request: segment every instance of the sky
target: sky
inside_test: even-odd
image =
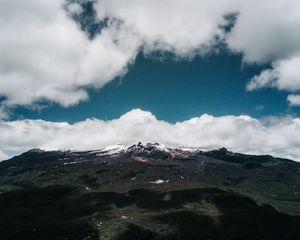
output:
[[[206,150],[225,147],[233,151],[254,154],[266,154],[300,160],[300,70],[300,33],[298,29],[300,22],[300,3],[296,0],[243,0],[188,0],[176,2],[169,0],[43,0],[5,0],[0,2],[0,161],[33,148],[86,150],[96,149],[112,144],[120,143],[128,146],[137,142],[158,142],[174,147],[198,147]]]

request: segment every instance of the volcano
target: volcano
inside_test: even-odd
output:
[[[32,240],[36,239],[83,240],[91,239],[134,240],[177,240],[210,239],[223,240],[262,239],[295,240],[300,238],[300,164],[292,160],[277,158],[267,155],[260,156],[235,153],[223,148],[207,152],[196,148],[171,148],[158,143],[139,143],[129,147],[115,145],[92,151],[48,151],[34,149],[0,163],[0,237],[4,240],[21,239]]]

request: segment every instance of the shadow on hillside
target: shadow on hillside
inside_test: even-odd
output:
[[[258,206],[253,200],[237,194],[225,192],[216,188],[208,188],[163,192],[158,192],[145,189],[138,189],[132,190],[127,193],[105,192],[82,192],[72,186],[52,186],[45,188],[33,188],[0,194],[0,239],[5,240],[19,239],[26,240],[44,239],[49,240],[85,240],[104,239],[127,240],[142,240],[159,239],[163,240],[224,239],[240,240],[252,239],[293,240],[300,239],[300,217],[293,217],[278,212],[270,206]],[[111,214],[118,209],[129,208],[136,205],[136,209],[132,208],[132,214],[140,214],[133,211],[141,211],[144,218],[143,224],[130,220],[112,219]],[[95,225],[96,219],[101,219],[112,223],[104,234]],[[199,210],[185,208],[189,204],[197,207],[199,205],[205,208],[206,204],[214,207],[218,213],[209,211],[203,212]]]

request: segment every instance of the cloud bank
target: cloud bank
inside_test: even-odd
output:
[[[32,120],[4,121],[0,122],[0,155],[2,159],[6,159],[8,155],[17,154],[33,148],[40,148],[49,150],[64,149],[85,150],[98,149],[113,144],[120,143],[127,146],[141,141],[145,143],[148,142],[159,142],[168,146],[179,147],[198,147],[206,150],[219,148],[223,146],[231,150],[244,153],[259,154],[271,154],[275,156],[290,158],[300,161],[300,119],[291,117],[277,118],[271,118],[260,120],[246,116],[228,116],[216,117],[205,114],[200,116],[186,121],[174,123],[158,120],[152,113],[138,109],[134,109],[117,119],[109,121],[105,121],[97,119],[88,119],[84,121],[71,124],[64,122],[52,122],[40,120]]]
[[[299,68],[300,60],[300,33],[298,29],[300,22],[300,2],[295,0],[246,0],[242,1],[230,0],[187,0],[183,1],[163,0],[97,0],[93,1],[69,0],[70,4],[66,7],[64,0],[10,0],[0,2],[0,97],[4,98],[1,103],[0,111],[2,118],[7,111],[17,105],[30,106],[45,101],[54,102],[66,107],[88,99],[88,88],[101,88],[108,82],[126,73],[128,65],[132,64],[140,51],[149,55],[156,51],[169,52],[180,58],[191,58],[196,55],[203,55],[212,52],[217,52],[220,41],[226,44],[230,52],[242,54],[245,63],[250,64],[254,63],[259,64],[266,63],[271,64],[271,68],[252,78],[248,86],[248,91],[264,87],[273,87],[294,93],[300,90],[300,72],[295,70]],[[92,40],[68,14],[79,16],[83,12],[82,3],[89,1],[93,3],[99,22],[106,22],[105,26]],[[226,16],[235,13],[236,19],[232,23]],[[231,29],[223,28],[231,24]],[[291,105],[298,105],[294,100]]]

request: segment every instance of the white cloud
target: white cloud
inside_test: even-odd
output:
[[[300,75],[298,70],[300,65],[300,33],[297,28],[300,24],[300,2],[293,0],[280,0],[276,1],[270,0],[248,0],[242,1],[228,0],[224,1],[198,0],[191,0],[175,2],[171,0],[147,0],[143,1],[135,0],[124,1],[120,0],[98,0],[97,9],[98,17],[102,19],[106,17],[119,20],[131,31],[135,33],[144,48],[145,52],[150,52],[158,50],[169,51],[180,57],[192,57],[197,54],[203,54],[216,50],[216,35],[224,40],[232,52],[242,54],[244,62],[248,64],[257,63],[257,64],[268,63],[272,64],[272,69],[267,69],[257,76],[253,77],[247,87],[248,91],[264,87],[274,87],[280,90],[296,91],[300,89]],[[227,24],[224,16],[237,12],[237,18],[230,32],[226,33],[219,27]]]
[[[300,106],[300,95],[296,94],[291,94],[290,96],[289,94],[287,99],[290,105],[293,106]]]
[[[126,26],[139,36],[150,52],[157,49],[174,51],[177,55],[192,55],[203,51],[205,52],[214,46],[214,36],[223,36],[228,45],[229,49],[236,53],[242,53],[244,57],[244,61],[248,63],[268,63],[292,57],[300,54],[300,32],[297,31],[300,24],[300,2],[295,0],[245,0],[241,1],[231,0],[188,0],[184,1],[162,0],[146,0],[142,1],[136,0],[98,0],[96,7],[99,18],[103,19],[106,17],[119,20]],[[231,31],[225,35],[220,26],[226,24],[225,16],[233,13],[237,13],[237,19]]]
[[[281,90],[295,91],[300,90],[300,74],[299,70],[300,66],[300,56],[284,60],[282,60],[274,63],[272,69],[267,69],[262,72],[258,75],[253,77],[247,86],[247,90],[252,90],[264,87],[275,87]]]
[[[205,114],[201,116],[186,121],[174,123],[170,123],[156,119],[154,115],[149,112],[136,109],[125,114],[118,119],[107,121],[96,119],[88,119],[84,121],[71,124],[64,122],[52,122],[40,120],[25,120],[0,122],[0,151],[5,154],[22,152],[32,148],[55,149],[75,149],[80,150],[97,149],[109,145],[117,143],[128,145],[135,143],[138,141],[147,142],[159,142],[171,146],[178,146],[199,147],[203,149],[215,149],[223,146],[237,152],[263,154],[271,154],[275,156],[285,157],[300,160],[300,119],[291,117],[279,118],[274,117],[268,119],[260,120],[246,116],[228,116],[216,117]]]
[[[79,3],[71,3],[68,5],[67,6],[68,11],[72,14],[76,14],[78,15],[82,13],[83,11],[83,9]]]
[[[234,52],[243,54],[244,62],[249,63],[271,63],[272,68],[264,70],[258,75],[253,77],[247,85],[247,90],[252,90],[267,87],[271,87],[292,92],[300,90],[300,74],[298,70],[300,66],[300,32],[298,29],[300,25],[300,2],[295,0],[265,0],[261,1],[257,0],[251,0],[247,1],[241,1],[239,8],[239,14],[236,23],[231,31],[227,36],[226,40],[230,49]]]
[[[126,33],[126,38],[119,41],[124,35],[125,29],[118,29],[118,25],[112,24],[93,40],[89,40],[85,33],[81,31],[74,21],[67,17],[63,6],[64,0],[48,0],[44,1],[34,0],[9,0],[11,1],[0,1],[0,95],[6,97],[2,108],[17,105],[30,105],[38,101],[47,100],[58,103],[66,107],[77,103],[88,98],[86,87],[100,87],[117,76],[125,73],[128,64],[135,55],[137,50],[136,41],[131,37],[131,33]]]
[[[91,41],[74,21],[68,17],[63,7],[64,0],[47,0],[43,1],[35,0],[9,0],[11,1],[0,1],[0,96],[5,97],[1,104],[1,117],[8,116],[9,109],[17,105],[30,106],[45,100],[57,103],[65,107],[73,105],[88,98],[87,88],[100,88],[113,79],[126,73],[128,64],[134,61],[139,49],[143,47],[145,52],[160,50],[169,50],[180,56],[190,56],[200,52],[208,51],[213,43],[215,34],[220,34],[219,24],[224,23],[223,15],[230,10],[228,4],[231,0],[225,0],[216,7],[209,1],[199,1],[190,0],[180,3],[175,3],[168,0],[160,1],[143,1],[130,0],[126,2],[117,0],[111,1],[98,1],[97,9],[100,17],[109,17],[108,26]],[[80,13],[84,9],[77,3],[66,6],[70,13]]]
[[[251,0],[240,1],[232,0],[188,0],[184,1],[162,0],[97,0],[96,6],[97,14],[99,19],[109,18],[109,25],[91,41],[80,29],[72,19],[68,18],[63,8],[64,0],[12,0],[0,2],[0,95],[7,99],[2,104],[1,111],[17,105],[30,105],[45,100],[52,101],[67,107],[88,99],[87,89],[91,87],[100,88],[116,77],[126,73],[128,64],[133,63],[139,50],[143,49],[144,53],[150,53],[154,51],[170,51],[180,57],[192,57],[198,54],[202,55],[211,51],[215,51],[216,36],[224,39],[232,51],[242,53],[246,62],[272,62],[274,69],[267,70],[253,80],[257,84],[252,88],[267,86],[272,80],[273,74],[278,79],[286,79],[285,84],[282,80],[275,81],[274,86],[280,89],[290,89],[298,86],[298,73],[287,73],[282,77],[277,75],[280,64],[300,57],[300,34],[297,30],[300,23],[299,1],[291,0],[265,1]],[[235,24],[230,33],[225,34],[221,27],[228,23],[224,16],[232,13],[239,13]],[[83,11],[82,7],[77,3],[68,5],[69,12],[78,13]]]
[[[144,47],[149,52],[157,50],[170,51],[174,52],[177,56],[188,56],[209,51],[215,43],[214,40],[216,35],[222,34],[220,26],[226,23],[224,16],[235,11],[236,4],[231,0],[214,1],[208,0],[187,0],[183,1],[163,0],[129,0],[125,1],[121,0],[98,0],[96,7],[99,19],[109,18],[118,19],[125,26],[133,32],[136,33]]]
[[[8,114],[4,112],[17,105],[30,106],[44,100],[54,102],[66,107],[88,99],[87,89],[91,87],[100,88],[113,79],[125,73],[128,65],[134,61],[139,49],[143,48],[145,52],[160,50],[173,51],[176,55],[188,57],[197,53],[209,51],[214,41],[214,36],[221,33],[219,25],[224,23],[223,15],[230,11],[229,0],[222,1],[216,8],[209,0],[199,1],[190,0],[180,3],[175,3],[168,0],[160,1],[139,1],[133,0],[125,1],[98,1],[97,7],[99,17],[109,17],[108,26],[91,41],[74,21],[68,17],[63,7],[64,0],[47,0],[43,1],[35,0],[9,0],[11,1],[0,1],[0,95],[7,99],[1,103],[1,116]],[[83,12],[82,7],[75,3],[66,6],[71,13]]]
[[[292,56],[300,54],[300,33],[298,30],[300,23],[300,2],[296,0],[246,0],[242,1],[239,1],[239,14],[236,23],[227,38],[228,45],[232,51],[243,53],[244,61],[249,62],[254,62],[258,63],[265,62],[271,62],[288,58]]]

